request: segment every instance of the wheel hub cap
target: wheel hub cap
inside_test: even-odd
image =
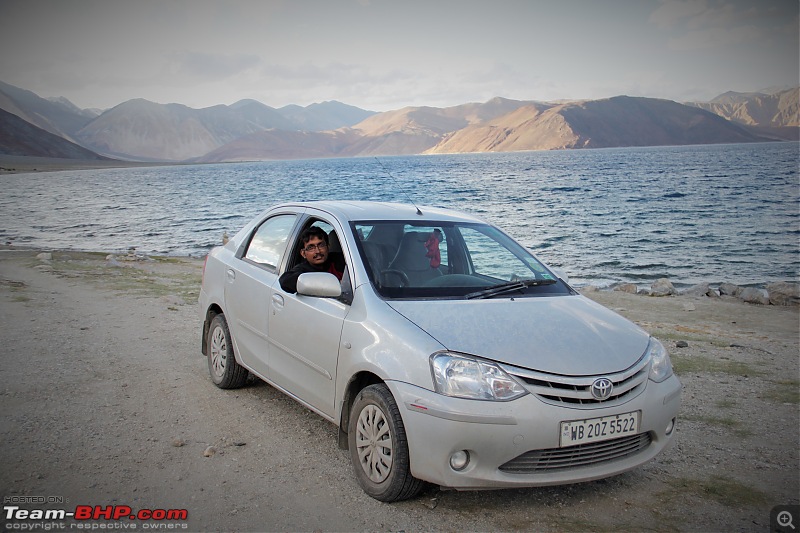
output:
[[[224,375],[227,355],[227,345],[224,332],[221,328],[217,327],[212,333],[210,349],[212,370],[217,377],[221,377]]]
[[[393,443],[389,425],[382,411],[376,405],[368,405],[360,412],[357,427],[356,443],[361,466],[371,481],[378,483],[385,481],[391,472]]]

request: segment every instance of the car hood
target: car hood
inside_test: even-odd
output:
[[[649,340],[649,334],[631,322],[608,309],[582,296],[568,296],[503,299],[459,300],[389,301],[390,306],[429,334],[449,350],[465,353],[528,369],[568,376],[609,374],[627,369],[640,359],[645,351]]]

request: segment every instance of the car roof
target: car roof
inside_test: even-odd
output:
[[[484,222],[472,215],[454,210],[436,207],[388,202],[364,201],[311,201],[309,202],[285,203],[275,208],[292,207],[312,208],[327,212],[335,216],[340,220],[355,221],[401,220],[452,222]]]

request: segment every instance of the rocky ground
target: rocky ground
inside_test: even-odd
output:
[[[220,391],[209,382],[205,359],[199,354],[200,332],[197,299],[202,261],[188,258],[107,261],[104,254],[54,253],[51,261],[41,261],[33,251],[0,251],[0,426],[2,430],[0,488],[5,504],[27,509],[73,509],[78,505],[124,505],[135,509],[187,509],[189,519],[168,524],[136,521],[99,522],[117,529],[169,524],[181,530],[256,531],[738,531],[767,530],[772,506],[800,503],[800,320],[797,307],[751,305],[734,298],[674,297],[657,298],[619,292],[591,292],[587,295],[644,326],[667,345],[684,387],[676,444],[652,462],[632,472],[606,480],[570,486],[483,492],[452,492],[432,487],[415,500],[389,505],[368,498],[356,484],[347,453],[337,448],[335,427],[260,381],[236,391]],[[24,521],[10,520],[5,512],[2,530],[19,530]],[[30,503],[29,496],[42,496],[49,504]]]

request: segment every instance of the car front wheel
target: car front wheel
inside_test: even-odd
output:
[[[348,428],[349,449],[357,480],[364,491],[370,496],[380,501],[389,502],[398,501],[414,497],[423,489],[425,483],[411,476],[408,446],[403,422],[397,405],[389,389],[383,383],[365,387],[357,396],[352,407]]]
[[[236,362],[230,332],[224,315],[218,313],[212,320],[209,328],[207,342],[208,350],[208,366],[211,379],[216,386],[223,389],[232,389],[242,387],[246,382],[248,375],[248,371]]]

